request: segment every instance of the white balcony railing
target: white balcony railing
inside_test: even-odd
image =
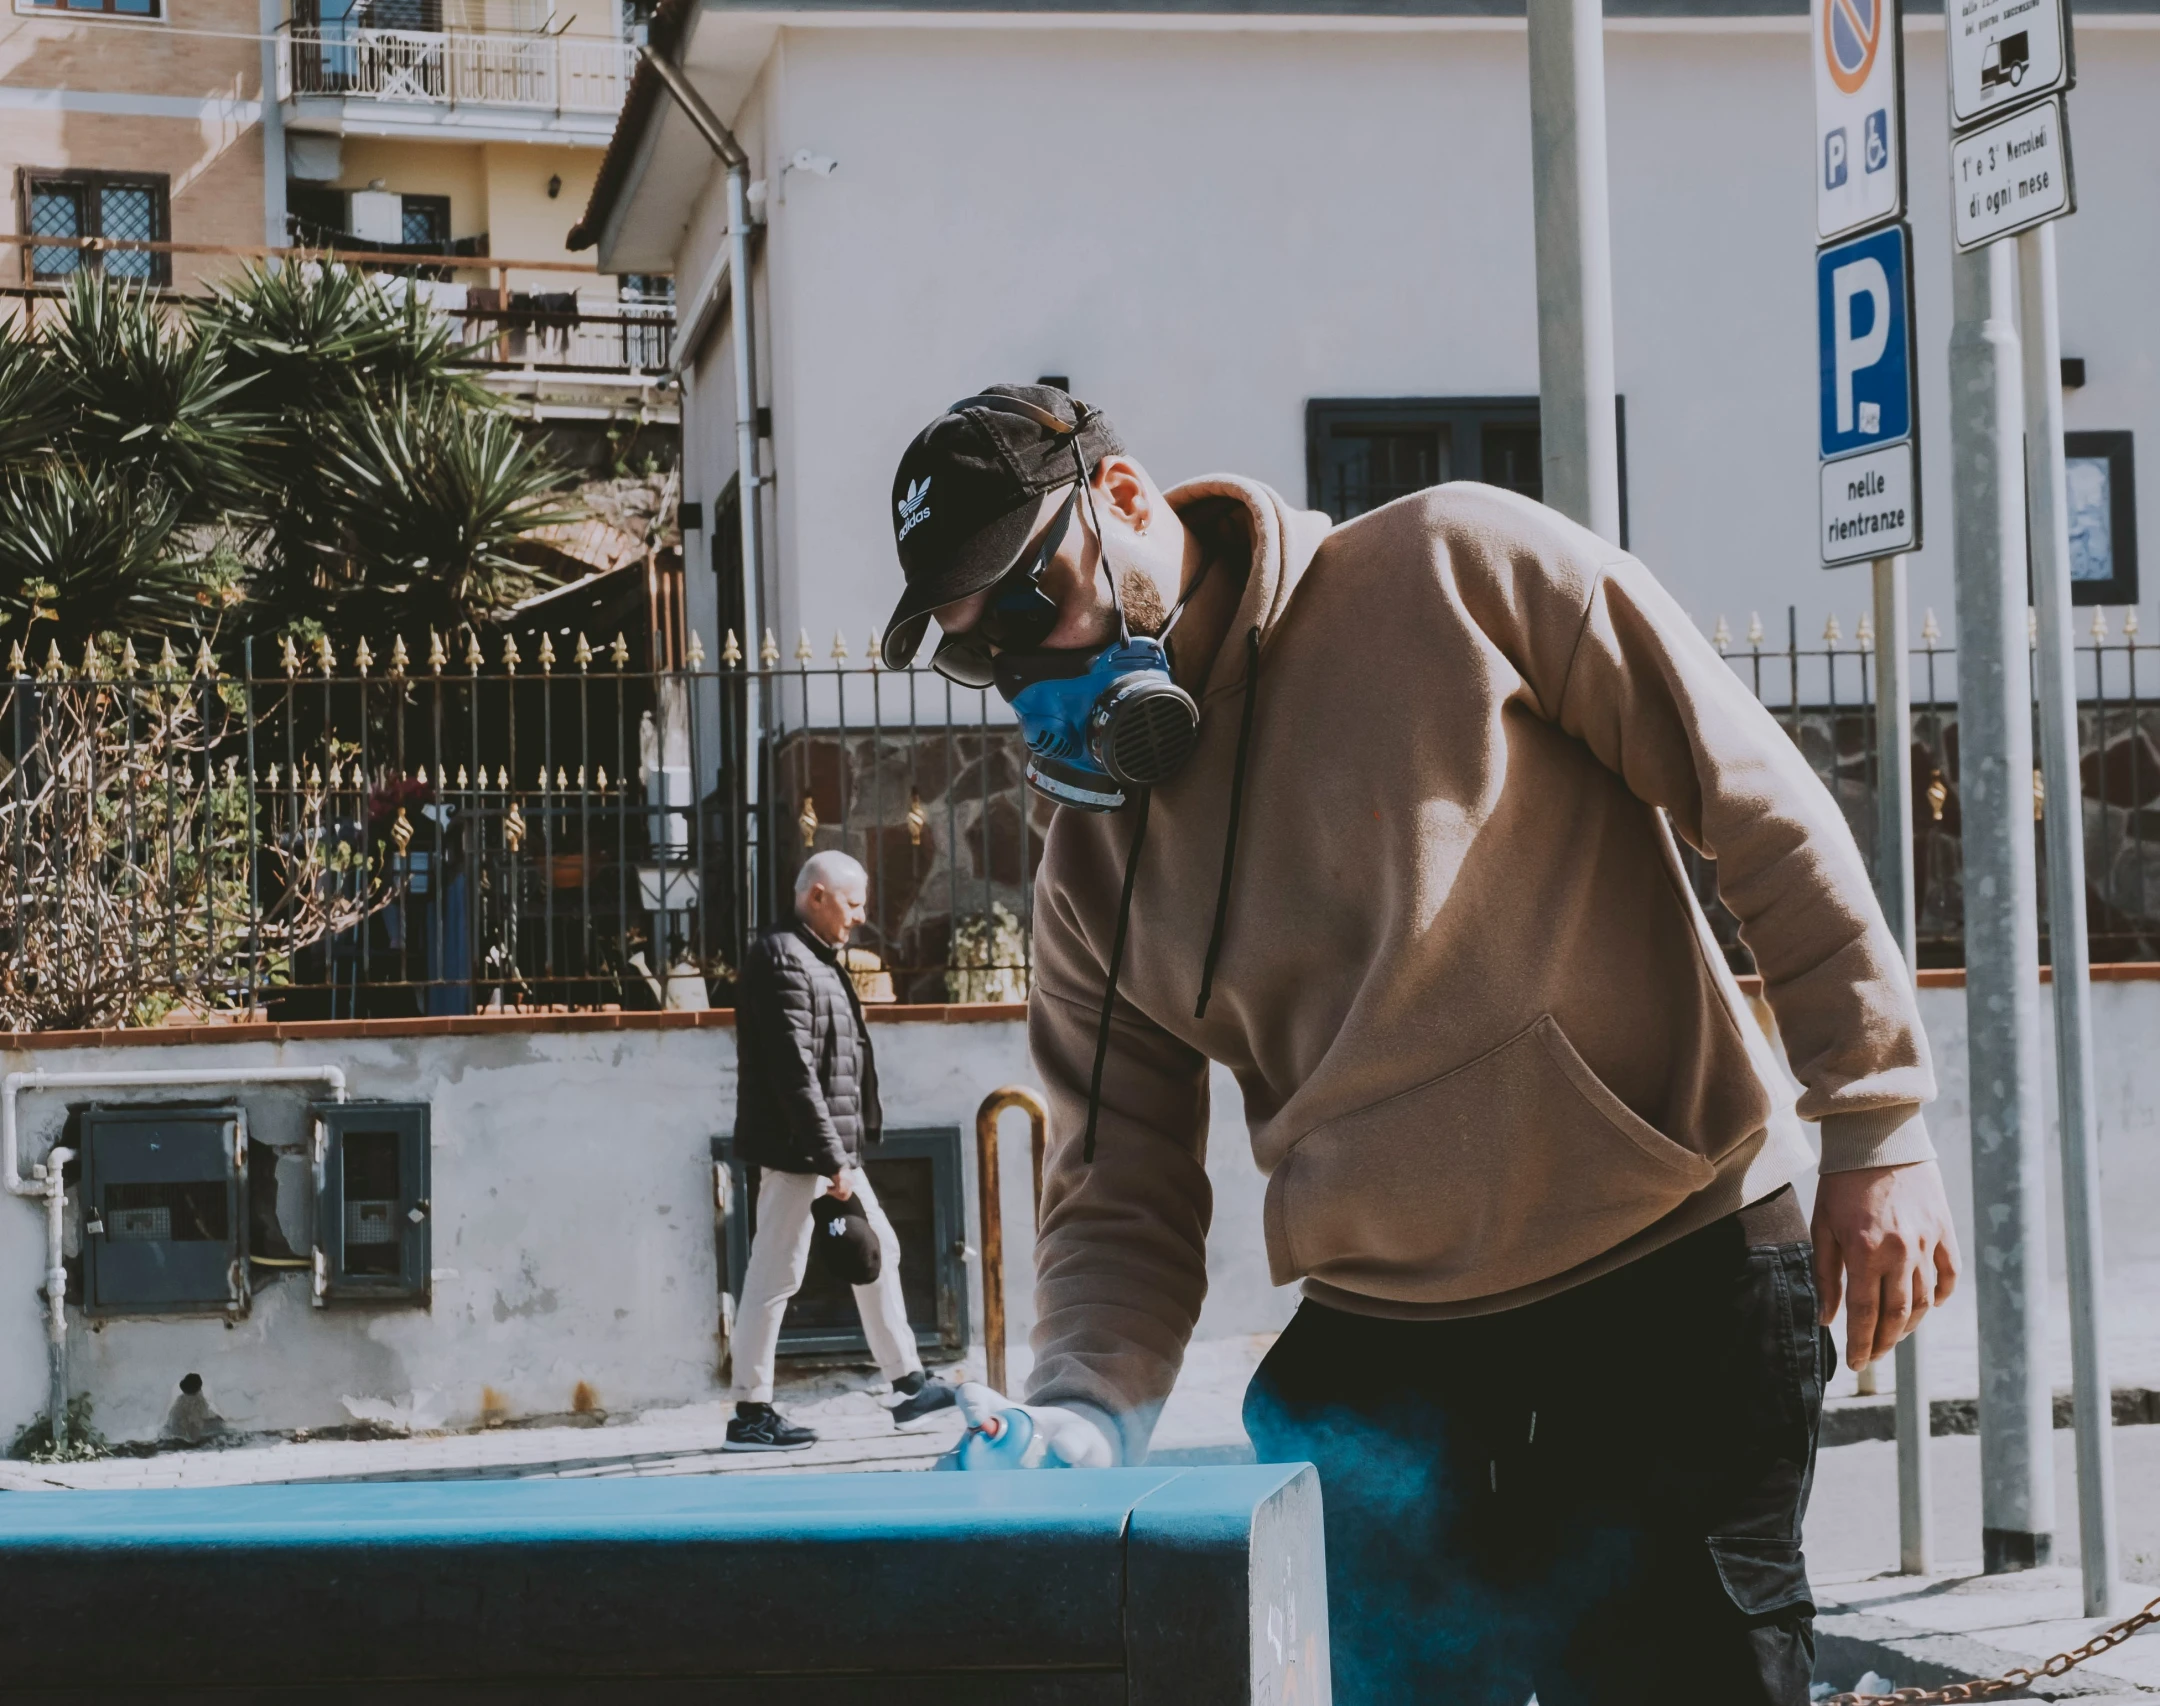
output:
[[[482,105],[566,113],[612,114],[620,109],[635,63],[636,48],[615,40],[558,36],[409,31],[335,26],[325,29],[297,29],[278,42],[278,96],[323,95],[442,106]]]

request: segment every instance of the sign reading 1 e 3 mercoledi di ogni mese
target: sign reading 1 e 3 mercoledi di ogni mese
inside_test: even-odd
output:
[[[1822,562],[1829,567],[1911,551],[1921,544],[1910,234],[1902,222],[1820,250],[1816,260],[1820,359],[1819,434]]]

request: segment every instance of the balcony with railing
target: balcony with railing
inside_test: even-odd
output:
[[[278,94],[281,102],[324,98],[431,109],[481,108],[507,114],[556,117],[584,116],[610,122],[621,106],[635,63],[636,48],[613,37],[539,33],[496,33],[371,27],[342,21],[317,25],[297,25],[279,37],[277,45]]]

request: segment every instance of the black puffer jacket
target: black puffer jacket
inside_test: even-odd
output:
[[[785,1172],[831,1175],[845,1165],[859,1165],[864,1145],[878,1141],[883,1126],[874,1055],[857,994],[833,951],[800,922],[765,930],[753,943],[739,984],[737,1016],[738,1062],[737,1149],[746,1163]]]

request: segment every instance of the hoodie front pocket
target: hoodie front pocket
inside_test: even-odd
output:
[[[1644,1121],[1598,1078],[1548,1014],[1510,1040],[1436,1079],[1326,1122],[1299,1141],[1270,1181],[1270,1222],[1285,1234],[1277,1280],[1304,1275],[1361,1295],[1413,1303],[1451,1302],[1499,1294],[1564,1273],[1655,1223],[1715,1177],[1715,1167]]]

